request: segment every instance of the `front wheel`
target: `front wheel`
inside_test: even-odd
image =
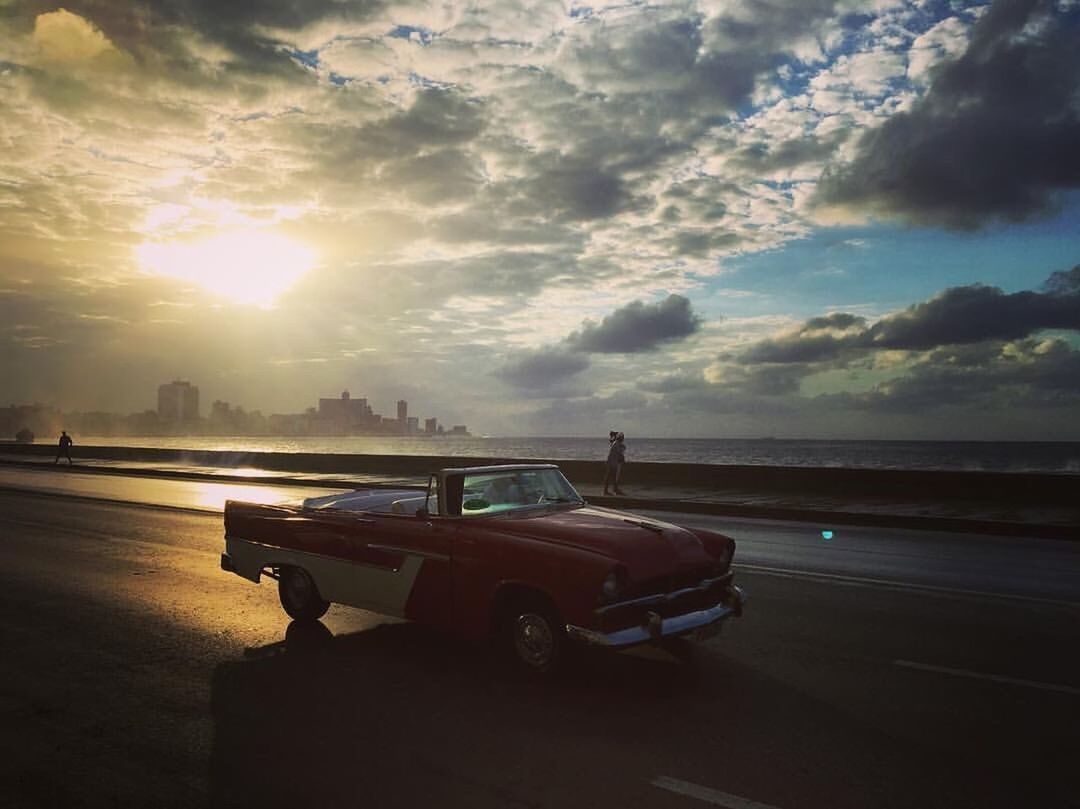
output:
[[[330,603],[322,599],[314,581],[308,572],[299,567],[288,567],[281,570],[278,586],[280,602],[288,615],[296,620],[318,620],[329,610]]]
[[[559,667],[565,653],[566,637],[565,627],[552,607],[540,599],[521,599],[510,606],[504,614],[502,629],[504,651],[524,670],[535,675],[549,675]]]

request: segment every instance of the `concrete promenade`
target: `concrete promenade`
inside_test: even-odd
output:
[[[815,468],[794,468],[655,463],[629,463],[624,471],[623,498],[602,495],[603,463],[566,460],[556,462],[590,503],[638,509],[667,510],[739,517],[956,531],[1080,540],[1080,476],[1065,475]],[[536,459],[471,458],[450,456],[309,455],[281,453],[246,453],[80,446],[73,452],[74,468],[82,473],[302,487],[349,488],[386,485],[425,485],[429,472],[443,467],[515,462],[544,463]],[[0,445],[0,469],[66,469],[66,460],[54,467],[55,448],[50,445]]]

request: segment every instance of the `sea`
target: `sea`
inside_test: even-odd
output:
[[[709,439],[639,438],[627,435],[627,461],[732,465],[1014,472],[1041,472],[1080,475],[1080,442],[871,441],[861,440],[818,440],[765,438]],[[250,452],[426,455],[559,460],[601,460],[607,457],[607,436],[593,438],[573,437],[360,436],[338,437],[111,437],[75,436],[81,446],[114,446]]]

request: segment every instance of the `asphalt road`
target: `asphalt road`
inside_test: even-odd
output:
[[[1075,586],[1080,557],[1076,544],[839,530],[827,541],[817,527],[723,521],[740,542],[738,579],[752,594],[746,615],[705,646],[617,655],[587,654],[563,677],[551,683],[522,682],[484,650],[412,625],[386,622],[365,612],[335,606],[314,632],[288,623],[271,585],[256,586],[218,570],[222,526],[218,515],[0,491],[0,805],[16,807],[142,806],[479,807],[778,807],[1080,807],[1080,592]]]

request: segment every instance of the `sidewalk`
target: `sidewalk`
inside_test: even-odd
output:
[[[1080,540],[1080,505],[1074,508],[1027,507],[986,501],[954,501],[946,503],[883,496],[846,498],[840,493],[830,497],[733,489],[679,486],[635,485],[631,474],[622,485],[626,496],[604,496],[599,484],[575,484],[583,496],[596,505],[644,510],[689,512],[737,517],[815,522],[831,525],[853,524],[1008,535],[1023,535]],[[229,468],[167,463],[80,458],[71,469],[83,473],[245,484],[249,485],[310,486],[344,489],[372,486],[424,486],[428,477],[362,473],[348,475],[269,470],[250,467]],[[55,465],[51,459],[0,454],[0,463],[3,467],[61,471],[68,468],[65,462]]]

